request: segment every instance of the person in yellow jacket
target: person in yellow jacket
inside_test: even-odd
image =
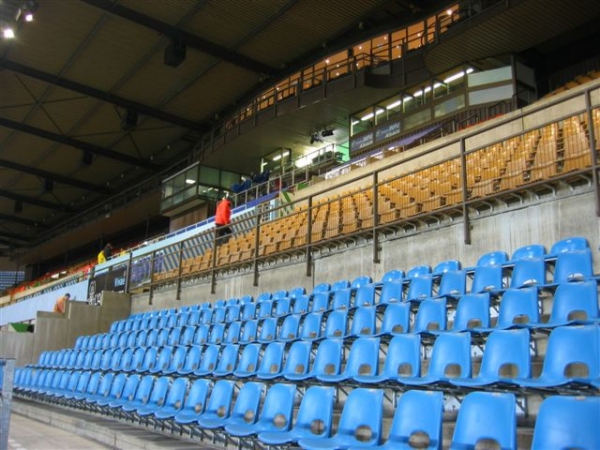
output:
[[[98,263],[99,264],[104,263],[111,256],[112,252],[112,246],[109,242],[100,252],[97,257]]]

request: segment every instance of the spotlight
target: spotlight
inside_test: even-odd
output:
[[[15,35],[13,28],[8,26],[3,26],[2,30],[3,36],[6,39],[12,39],[16,36]]]
[[[333,136],[334,133],[333,130],[328,129],[324,129],[321,133],[321,135],[322,137]]]
[[[35,13],[39,7],[39,3],[34,0],[26,0],[17,12],[16,17],[17,21],[23,18],[24,21],[29,22],[33,21],[34,12]]]
[[[318,133],[313,133],[310,140],[310,144],[312,145],[316,142],[323,142],[321,138]]]

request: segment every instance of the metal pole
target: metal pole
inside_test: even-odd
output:
[[[0,449],[8,449],[8,442],[10,419],[13,388],[13,380],[15,363],[15,359],[0,359],[0,372],[2,380],[0,394]]]

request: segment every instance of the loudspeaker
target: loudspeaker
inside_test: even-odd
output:
[[[186,58],[186,46],[182,39],[172,39],[170,43],[166,47],[164,53],[164,64],[168,66],[175,67],[179,66]]]
[[[132,109],[127,109],[125,114],[122,118],[121,124],[121,128],[124,130],[129,131],[133,130],[136,126],[138,121],[138,115],[136,111]]]

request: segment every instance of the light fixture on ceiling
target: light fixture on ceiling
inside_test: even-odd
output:
[[[18,10],[15,17],[17,21],[22,20],[29,22],[33,21],[34,15],[39,7],[39,3],[35,0],[26,0]]]
[[[321,136],[323,137],[332,136],[334,135],[334,131],[331,129],[325,129],[321,132]]]
[[[6,39],[13,39],[15,36],[14,28],[6,22],[2,22],[0,25],[2,32],[2,36]]]
[[[323,142],[319,133],[315,132],[316,133],[313,133],[310,140],[310,144],[312,145],[317,142]]]

